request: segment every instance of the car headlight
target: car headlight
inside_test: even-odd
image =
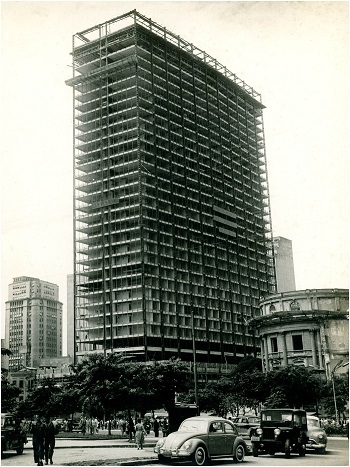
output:
[[[281,431],[279,428],[275,428],[274,430],[274,434],[277,436],[280,435]]]
[[[159,448],[163,446],[165,442],[165,441],[164,439],[160,439],[156,444],[156,447]]]
[[[324,435],[323,434],[319,434],[318,437],[319,439],[323,439],[324,437]]]
[[[263,430],[261,428],[257,428],[256,431],[257,435],[259,435],[259,436],[263,434]]]
[[[187,440],[189,441],[185,441],[181,447],[180,449],[186,450],[186,451],[191,449],[192,445],[192,444],[191,440]]]

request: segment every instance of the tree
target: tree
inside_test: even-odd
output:
[[[338,415],[338,419],[341,418],[345,421],[346,415],[345,417],[346,408],[348,403],[349,387],[349,374],[348,374],[334,376],[334,392],[333,389],[333,385],[332,381],[328,381],[323,383],[321,395],[323,407],[326,412],[330,415],[335,418],[336,416],[334,398],[335,396]]]
[[[86,357],[73,368],[74,373],[71,383],[71,388],[75,390],[78,397],[83,408],[88,411],[89,415],[94,416],[100,415],[101,407],[104,414],[108,414],[116,409],[124,410],[124,401],[128,396],[127,387],[125,387],[125,361],[121,355],[112,353],[105,356],[101,354],[93,354]]]
[[[11,384],[6,374],[2,372],[1,377],[1,408],[2,412],[12,411],[16,405],[16,400],[22,392],[22,390],[16,386]]]
[[[175,393],[187,389],[191,386],[190,379],[190,372],[187,365],[177,359],[173,359],[164,362],[148,364],[127,361],[121,354],[109,354],[105,356],[98,354],[91,354],[76,365],[70,388],[75,390],[83,407],[91,415],[96,415],[102,411],[106,415],[119,411],[133,409],[144,414],[148,410],[163,407],[168,408],[174,405]]]
[[[270,395],[266,397],[265,405],[273,403],[275,407],[280,407],[284,406],[292,408],[301,408],[306,405],[311,405],[316,403],[320,396],[320,385],[319,380],[312,371],[304,367],[299,367],[290,365],[267,373],[265,377],[263,392]],[[273,397],[274,393],[277,396]]]
[[[154,390],[154,399],[152,408],[163,407],[168,411],[174,406],[176,393],[186,392],[193,387],[192,373],[189,369],[187,364],[176,358],[172,358],[168,360],[160,362],[154,362],[153,367],[149,367],[150,384],[151,384]]]
[[[241,360],[241,362],[237,365],[232,373],[231,378],[234,389],[236,410],[238,415],[240,409],[244,412],[246,407],[253,409],[257,412],[260,404],[264,399],[266,395],[264,391],[265,376],[262,371],[261,366],[261,361],[255,357],[247,356]]]
[[[50,378],[45,378],[30,392],[25,403],[20,406],[19,409],[25,416],[30,417],[35,413],[39,413],[43,415],[57,416],[61,414],[60,393],[61,395],[62,389],[58,386],[57,386],[54,380]]]

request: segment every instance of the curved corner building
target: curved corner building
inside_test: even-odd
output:
[[[195,348],[197,363],[208,371],[214,366],[234,364],[246,354],[255,354],[259,347],[246,323],[259,312],[259,298],[275,291],[270,212],[261,99],[259,94],[209,55],[135,11],[73,35],[73,77],[65,83],[73,87],[74,99],[75,262],[75,318],[76,358],[90,352],[121,352],[142,361],[167,359],[174,356],[191,362]]]

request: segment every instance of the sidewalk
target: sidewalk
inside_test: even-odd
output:
[[[76,438],[62,437],[56,437],[55,450],[68,450],[72,448],[85,451],[87,449],[108,449],[109,453],[109,448],[118,449],[114,452],[113,459],[102,460],[100,465],[122,465],[126,466],[158,463],[158,458],[153,449],[159,438],[154,436],[152,432],[145,437],[145,442],[143,446],[144,450],[138,450],[135,442],[128,442],[127,438],[116,439],[108,435],[108,430],[102,430],[96,435],[96,440],[90,437],[85,439],[83,435]],[[84,460],[80,460],[73,463],[65,463],[60,465],[78,465],[83,466],[91,465],[88,461]],[[25,450],[32,449],[32,439],[28,436],[28,442],[25,446]],[[112,436],[120,435],[120,430],[112,430]],[[96,460],[92,465],[97,465]],[[83,454],[82,458],[86,459]]]

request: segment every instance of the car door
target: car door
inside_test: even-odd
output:
[[[211,421],[209,427],[209,432],[208,436],[209,440],[208,444],[210,456],[223,455],[226,448],[225,445],[225,439],[223,426],[221,421]]]
[[[233,450],[233,445],[236,438],[238,434],[237,430],[231,423],[227,422],[223,422],[224,428],[225,446],[224,451],[226,451],[222,454],[228,455],[232,454]]]
[[[248,433],[249,425],[249,421],[247,417],[242,417],[241,420],[240,433],[243,435],[247,435]]]

